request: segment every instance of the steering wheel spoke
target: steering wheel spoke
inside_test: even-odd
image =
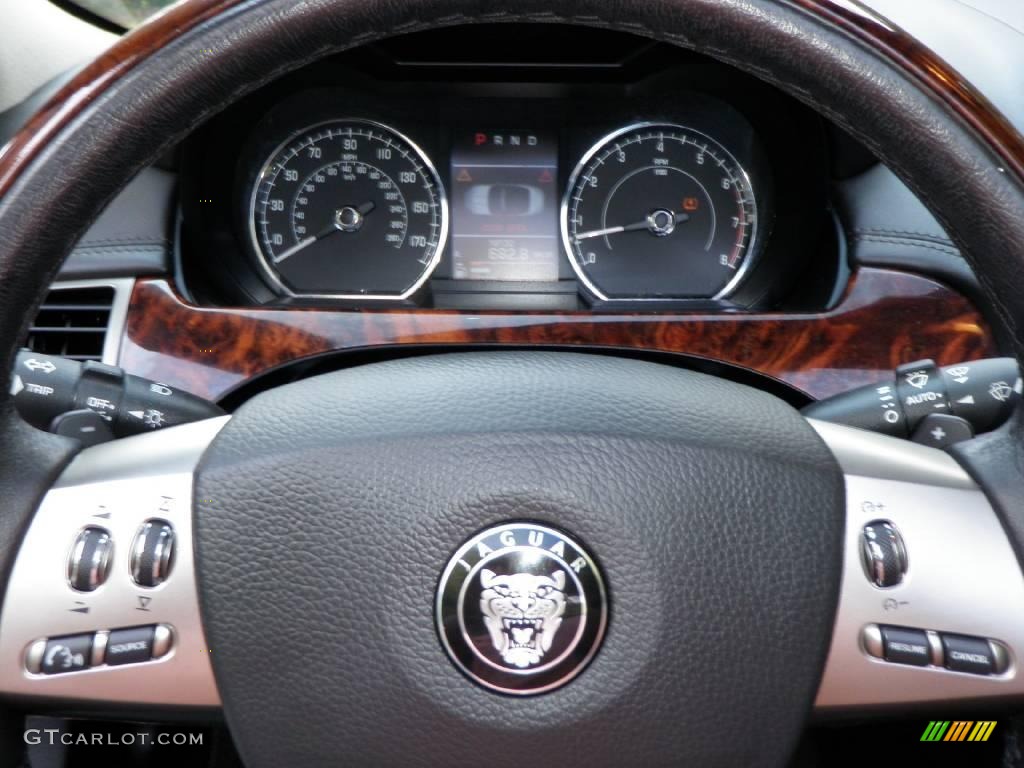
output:
[[[1014,652],[1024,647],[1024,581],[1016,555],[987,497],[955,460],[940,450],[829,423],[811,421],[838,459],[846,478],[847,512],[842,586],[831,648],[816,703],[818,713],[848,708],[892,706],[1024,696],[1024,681]],[[870,559],[865,559],[865,526],[889,522],[900,542],[905,573],[890,574],[885,588],[876,585]]]
[[[223,417],[96,446],[79,453],[44,498],[23,539],[8,585],[0,623],[0,689],[2,693],[119,705],[157,705],[175,707],[219,707],[220,701],[199,612],[192,544],[193,472],[204,450],[229,418]]]

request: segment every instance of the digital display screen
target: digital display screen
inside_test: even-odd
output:
[[[453,145],[451,175],[451,236],[453,247],[453,278],[458,279],[514,281],[556,281],[559,275],[557,140],[553,133],[527,130],[497,130],[493,131],[468,131],[458,134]]]

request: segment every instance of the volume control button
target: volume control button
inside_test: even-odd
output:
[[[901,534],[891,522],[884,520],[876,520],[865,525],[862,532],[862,558],[867,577],[876,587],[883,588],[894,587],[901,583],[908,567],[908,560],[905,546]]]
[[[74,542],[68,559],[67,576],[69,585],[77,591],[88,592],[94,591],[106,581],[109,571],[113,546],[109,532],[102,528],[89,526],[81,531]]]

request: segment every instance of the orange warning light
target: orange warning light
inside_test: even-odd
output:
[[[683,201],[683,210],[688,212],[692,212],[698,210],[699,206],[699,201],[697,197],[686,197]]]
[[[471,175],[468,170],[462,169],[458,174],[456,180],[459,182],[470,182],[473,180]]]

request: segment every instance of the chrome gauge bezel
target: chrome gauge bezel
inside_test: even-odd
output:
[[[350,117],[338,117],[319,121],[292,132],[274,148],[262,165],[252,185],[248,210],[248,227],[252,250],[262,274],[279,294],[285,297],[300,299],[323,299],[366,302],[394,302],[405,301],[417,293],[433,275],[441,261],[446,247],[449,229],[449,203],[446,189],[432,161],[419,145],[402,132],[389,125],[371,119]],[[256,222],[256,208],[258,195],[270,168],[283,150],[302,136],[324,126],[337,124],[358,124],[368,126],[390,134],[411,149],[436,187],[440,212],[440,229],[435,250],[420,277],[408,288],[400,294],[359,294],[324,292],[296,292],[286,285],[269,262],[258,237]]]
[[[726,156],[741,177],[749,192],[753,209],[752,222],[746,257],[729,282],[716,294],[709,299],[715,301],[729,298],[740,286],[758,258],[757,250],[760,218],[756,191],[746,167],[719,141],[704,131],[677,123],[658,121],[647,121],[626,125],[602,137],[587,150],[575,166],[569,178],[561,203],[559,220],[562,243],[571,266],[577,278],[592,296],[602,302],[620,304],[677,304],[682,301],[707,300],[702,298],[674,297],[609,297],[592,281],[580,263],[570,238],[568,216],[570,203],[578,180],[594,157],[610,143],[624,135],[652,128],[666,128],[702,137]]]

